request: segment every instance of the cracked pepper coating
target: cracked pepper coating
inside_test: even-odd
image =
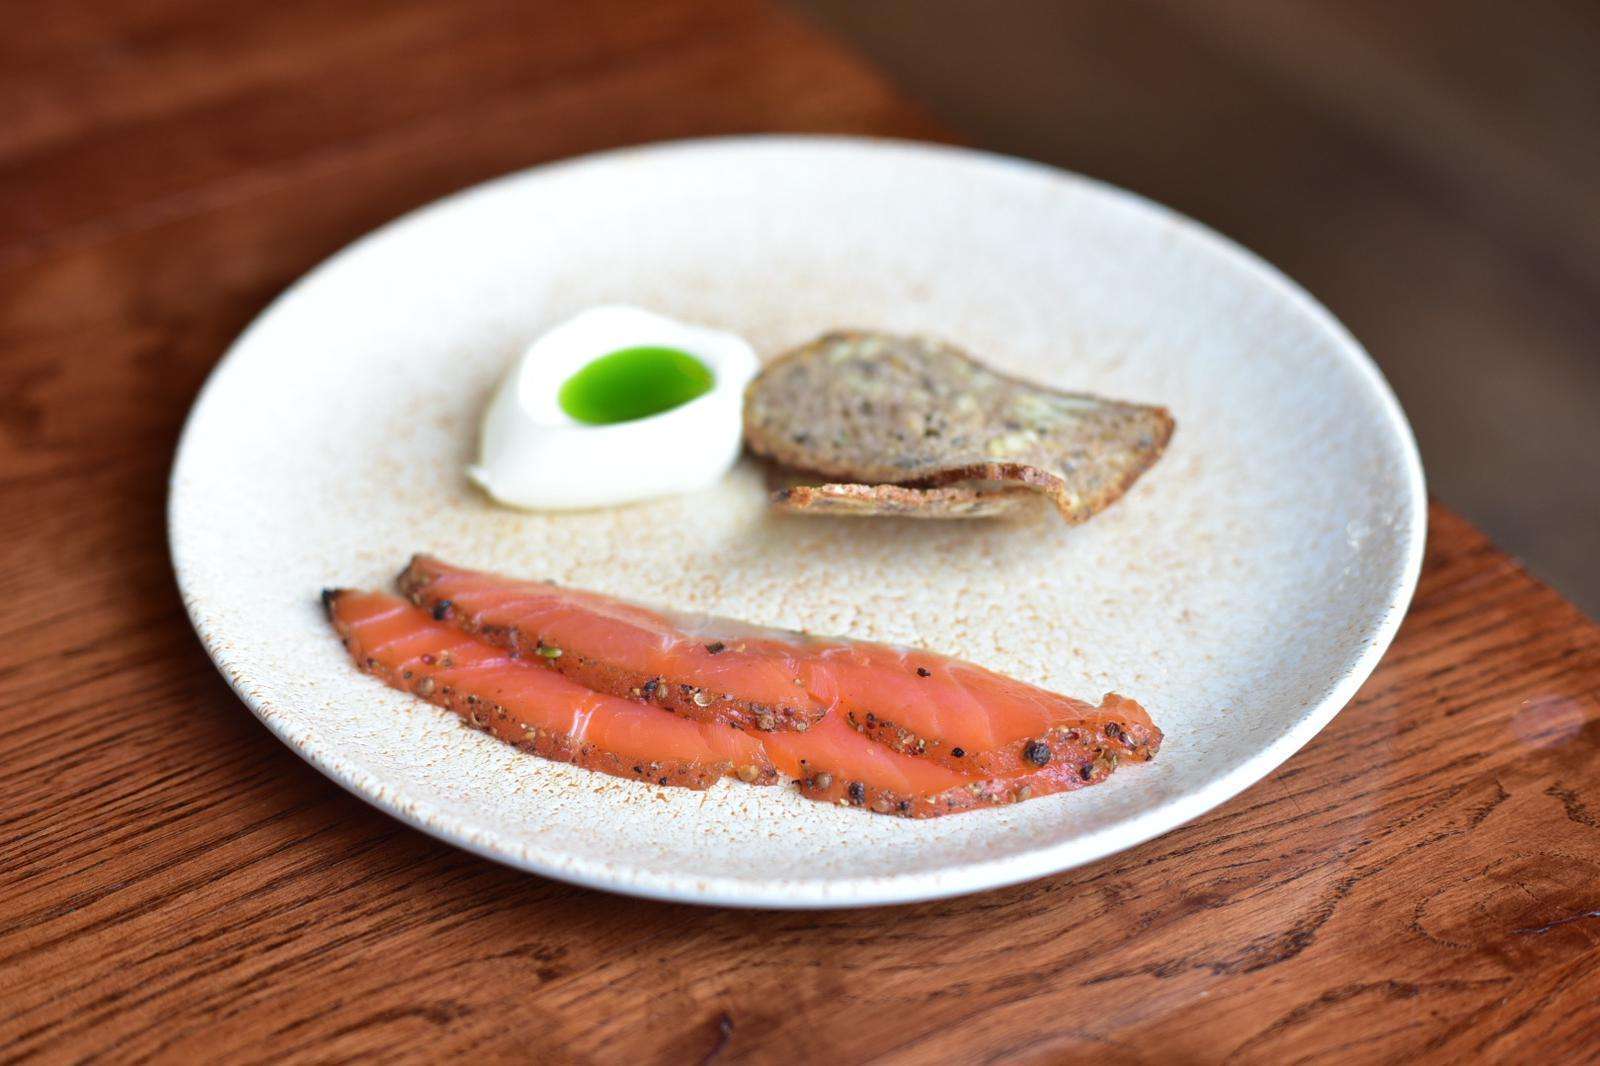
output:
[[[748,734],[714,723],[695,723],[653,706],[594,693],[559,675],[470,637],[400,598],[380,593],[327,589],[322,598],[329,619],[359,669],[456,714],[468,725],[530,754],[660,786],[706,789],[727,776],[752,785],[775,785],[780,772],[793,780],[800,795],[815,801],[912,818],[937,817],[1081,788],[1105,779],[1118,767],[1116,753],[1083,731],[1044,765],[1029,765],[1010,775],[966,774],[880,745],[831,714],[813,731]]]
[[[1162,734],[1138,702],[1111,693],[1098,705],[1049,691],[960,660],[917,649],[758,627],[728,619],[648,608],[590,592],[473,571],[418,554],[397,579],[402,593],[432,619],[444,603],[443,622],[507,652],[515,660],[544,668],[611,696],[636,700],[686,717],[762,734],[811,732],[841,722],[884,748],[962,773],[1014,776],[1077,757],[1079,748],[1089,743],[1116,757],[1145,761],[1159,749]]]
[[[952,345],[928,339],[858,331],[833,332],[783,355],[765,368],[745,392],[745,437],[754,453],[819,476],[816,480],[868,486],[870,492],[825,492],[815,507],[815,490],[797,503],[792,489],[777,502],[791,510],[831,513],[903,513],[914,504],[960,513],[950,499],[879,492],[885,485],[925,489],[956,485],[975,494],[974,481],[1026,487],[1049,497],[1068,522],[1083,522],[1119,498],[1161,456],[1173,432],[1174,420],[1165,409],[1051,389],[998,374]]]
[[[728,776],[749,784],[773,784],[783,774],[809,799],[917,819],[1012,803],[1094,784],[1111,774],[1122,760],[1146,761],[1158,751],[1163,735],[1138,703],[1109,693],[1098,707],[965,662],[918,649],[762,628],[726,619],[648,609],[598,594],[471,571],[417,555],[398,579],[406,598],[381,593],[326,590],[322,606],[359,669],[458,714],[468,725],[537,755],[649,783],[703,789]],[[791,715],[781,720],[774,708],[788,703]]]
[[[725,776],[753,784],[774,784],[778,778],[770,759],[753,736],[715,724],[694,722],[639,703],[594,692],[555,673],[510,659],[502,650],[474,640],[424,610],[388,594],[328,589],[322,597],[329,619],[357,666],[395,688],[412,693],[460,716],[467,725],[542,757],[625,778],[703,790]]]
[[[542,664],[585,687],[617,697],[640,700],[689,718],[757,731],[804,730],[821,718],[826,707],[801,689],[786,662],[794,635],[703,617],[668,613],[544,582],[517,581],[453,566],[426,555],[415,555],[396,580],[399,589],[413,604],[435,613],[443,603],[447,610],[435,616],[491,645],[506,649],[512,657]],[[736,680],[737,692],[726,686]]]

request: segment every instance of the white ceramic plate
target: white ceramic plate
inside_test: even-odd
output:
[[[190,416],[171,479],[170,532],[177,577],[199,636],[246,704],[289,746],[348,789],[423,831],[518,868],[607,890],[695,902],[774,907],[848,906],[949,896],[1061,871],[1148,839],[1223,802],[1290,757],[1345,704],[1387,647],[1415,587],[1426,509],[1419,460],[1404,416],[1368,356],[1324,309],[1266,264],[1194,223],[1127,193],[1044,167],[966,151],[889,142],[784,137],[702,141],[621,151],[517,174],[442,201],[355,243],[293,287],[253,324],[217,367]],[[321,615],[316,596],[324,585],[383,585],[417,549],[476,565],[758,622],[928,646],[1089,698],[1115,688],[1144,702],[1167,734],[1156,762],[1126,767],[1103,786],[1002,809],[918,822],[811,804],[789,791],[724,783],[704,794],[626,782],[523,755],[352,669]],[[1180,427],[1166,457],[1117,505],[1084,527],[779,517],[766,510],[759,472],[748,462],[707,493],[614,510],[540,516],[494,508],[464,480],[478,415],[499,372],[543,329],[587,305],[623,301],[744,334],[766,356],[838,325],[930,333],[960,342],[999,367],[1053,384],[1169,406]]]

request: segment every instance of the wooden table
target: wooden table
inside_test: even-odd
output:
[[[185,407],[228,340],[284,285],[349,239],[404,209],[495,173],[617,143],[740,130],[828,130],[940,137],[938,128],[842,47],[779,9],[746,0],[549,5],[423,0],[229,6],[194,0],[66,5],[0,47],[0,553],[15,607],[0,654],[0,1058],[217,1060],[487,1057],[552,1061],[1052,1061],[1095,1054],[1113,1062],[1430,1058],[1574,1062],[1600,1053],[1600,631],[1444,507],[1436,506],[1417,603],[1387,659],[1348,710],[1272,777],[1193,825],[1086,869],[962,900],[848,913],[720,912],[615,898],[515,873],[431,841],[346,796],[275,741],[233,698],[190,633],[171,579],[164,541],[165,476]]]

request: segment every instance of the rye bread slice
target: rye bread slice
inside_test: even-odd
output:
[[[1048,495],[1068,522],[1082,522],[1118,499],[1163,452],[1175,422],[1165,409],[1056,390],[999,374],[952,345],[928,339],[861,331],[832,332],[768,364],[746,390],[744,413],[746,440],[753,452],[835,483],[930,488],[971,481],[1011,483]],[[949,507],[936,497],[898,499],[898,503]]]

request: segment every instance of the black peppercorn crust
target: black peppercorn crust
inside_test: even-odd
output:
[[[641,671],[625,662],[579,654],[566,654],[564,649],[546,646],[536,634],[523,633],[515,625],[491,624],[459,610],[431,588],[443,565],[431,557],[416,554],[397,578],[398,591],[415,605],[430,611],[434,619],[448,622],[463,632],[509,652],[511,656],[553,669],[579,684],[608,695],[642,701],[694,720],[718,723],[753,732],[784,730],[803,732],[821,718],[824,709],[797,692],[794,702],[766,704]],[[709,655],[722,654],[729,645],[717,639],[704,645]]]
[[[796,781],[800,794],[815,801],[917,819],[939,817],[971,810],[1008,805],[1047,795],[1074,790],[1105,780],[1118,767],[1117,755],[1100,746],[1076,746],[1069,755],[1044,767],[1004,777],[981,777],[941,792],[923,794],[902,792],[880,785],[848,780],[840,775],[821,769]]]
[[[340,601],[349,590],[324,590],[321,600],[331,622],[359,669],[377,677],[392,687],[415,695],[460,716],[467,726],[487,733],[526,752],[619,777],[698,790],[708,789],[722,777],[736,777],[747,784],[770,785],[778,782],[778,774],[764,754],[759,763],[738,765],[730,761],[690,761],[668,758],[646,761],[630,758],[583,739],[538,726],[519,715],[516,710],[501,703],[492,685],[478,692],[448,673],[452,667],[447,655],[442,661],[429,654],[401,673],[392,663],[367,653],[340,612]]]
[[[925,737],[875,713],[845,712],[848,724],[867,737],[902,754],[922,757],[956,771],[1000,776],[1022,774],[1038,768],[1080,758],[1085,747],[1092,749],[1092,758],[1103,752],[1113,758],[1142,762],[1152,759],[1161,747],[1163,735],[1136,701],[1109,692],[1097,708],[1084,702],[1081,715],[1039,735],[981,751],[968,752],[936,738]]]

